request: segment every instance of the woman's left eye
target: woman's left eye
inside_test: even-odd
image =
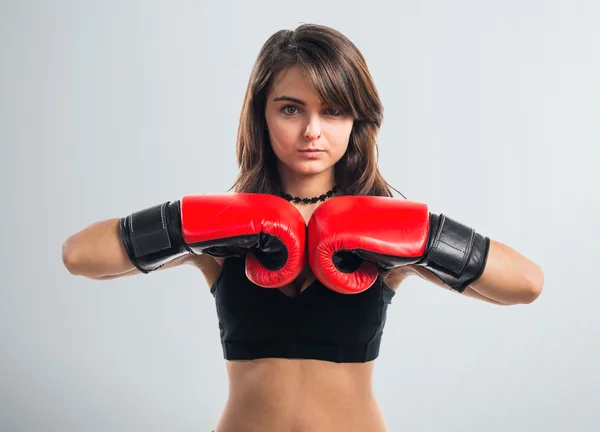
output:
[[[333,112],[333,114],[331,115],[338,116],[342,115],[342,111],[338,110],[334,108],[328,108],[328,110],[326,111],[332,110]]]

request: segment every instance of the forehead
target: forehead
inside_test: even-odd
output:
[[[281,71],[275,76],[269,93],[271,98],[285,95],[288,96],[294,96],[309,102],[322,103],[318,95],[313,89],[306,79],[300,66],[295,66]]]

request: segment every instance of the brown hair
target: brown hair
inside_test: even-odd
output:
[[[354,120],[347,150],[335,167],[335,182],[344,195],[392,196],[391,188],[401,194],[384,180],[377,166],[378,149],[376,138],[383,120],[383,107],[363,56],[354,44],[340,32],[322,25],[304,24],[293,30],[281,30],[275,33],[265,42],[258,55],[250,76],[241,112],[237,138],[237,160],[240,171],[232,188],[237,192],[266,193],[278,195],[282,194],[275,156],[270,144],[265,116],[266,98],[277,73],[287,68],[300,65],[310,85],[322,100],[353,116]]]

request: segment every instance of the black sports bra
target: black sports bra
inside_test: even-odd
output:
[[[313,359],[337,362],[368,362],[378,357],[388,306],[396,293],[379,278],[371,288],[359,294],[343,295],[328,289],[317,279],[296,297],[289,297],[278,289],[263,288],[249,281],[245,274],[245,257],[232,257],[224,260],[220,275],[210,290],[215,298],[224,358],[230,360],[248,360],[267,357]]]

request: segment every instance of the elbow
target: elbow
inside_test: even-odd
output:
[[[64,266],[71,275],[80,275],[77,257],[76,256],[76,251],[68,239],[62,244],[62,262]]]
[[[539,298],[543,290],[544,280],[544,274],[540,267],[536,266],[535,270],[532,275],[529,279],[525,293],[522,303],[525,304],[530,304]]]

